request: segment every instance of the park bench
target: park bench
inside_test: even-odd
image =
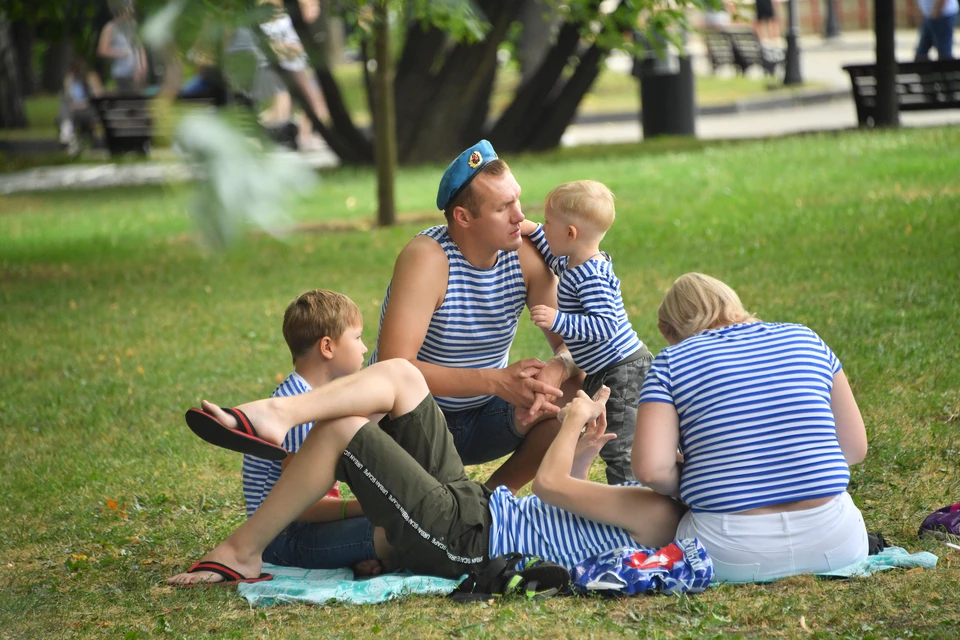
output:
[[[126,95],[116,94],[91,98],[91,102],[96,110],[104,130],[104,142],[111,156],[129,153],[149,154],[151,140],[153,133],[153,121],[150,103],[151,98],[139,95]]]
[[[715,75],[719,68],[726,66],[731,66],[735,65],[735,58],[732,43],[727,33],[717,30],[709,30],[704,32],[704,38],[706,43],[708,56],[712,71]]]
[[[733,27],[707,31],[704,35],[707,45],[708,56],[714,73],[722,66],[732,65],[736,68],[739,75],[744,75],[752,66],[759,66],[767,76],[776,75],[777,66],[784,64],[785,56],[783,50],[762,45],[752,28],[746,26],[741,28]]]
[[[169,137],[170,131],[156,131],[152,110],[153,97],[136,94],[112,94],[92,98],[91,102],[96,110],[104,129],[104,144],[112,157],[129,153],[137,153],[145,156],[149,154],[152,139],[159,135]],[[191,105],[211,108],[218,103],[214,97],[205,97],[177,98],[175,105]]]
[[[960,108],[960,59],[899,63],[895,81],[899,107],[900,111],[912,111]],[[850,76],[859,125],[863,127],[873,127],[876,110],[877,84],[875,63],[843,66]]]
[[[169,137],[171,132],[156,132],[152,110],[152,97],[137,95],[106,95],[90,99],[103,125],[105,146],[112,157],[130,153],[149,155],[152,139],[159,135]],[[263,133],[275,143],[296,150],[297,126],[291,123],[282,123],[273,126],[263,125]],[[213,97],[177,98],[175,104],[213,107],[218,105]],[[244,103],[237,97],[238,103]],[[253,136],[257,132],[249,132]]]

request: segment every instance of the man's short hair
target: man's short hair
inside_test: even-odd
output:
[[[334,340],[339,339],[349,327],[362,325],[362,315],[355,303],[348,297],[340,293],[321,289],[315,289],[304,293],[289,303],[284,314],[283,325],[283,335],[292,355],[294,366],[299,357],[305,354],[324,337],[329,337]]]
[[[609,230],[615,219],[614,195],[606,185],[592,180],[581,180],[558,185],[545,198],[545,208],[563,217],[573,224],[587,226],[588,230],[602,235]]]
[[[454,209],[458,206],[462,207],[468,210],[473,218],[478,218],[480,215],[480,208],[482,204],[480,201],[480,197],[476,190],[474,180],[467,185],[460,194],[449,203],[444,211],[444,215],[448,223],[452,223],[452,214]],[[511,170],[504,160],[498,158],[491,161],[483,167],[483,168],[477,175],[487,175],[495,177],[504,175]]]

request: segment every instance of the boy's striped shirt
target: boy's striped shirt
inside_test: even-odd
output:
[[[281,471],[281,462],[265,460],[244,454],[242,468],[242,484],[248,518],[252,516],[280,477]],[[297,372],[292,372],[274,391],[271,397],[285,397],[309,392],[312,388]],[[314,422],[310,422],[296,426],[289,431],[282,445],[288,452],[297,452],[302,445]],[[338,486],[336,483],[327,496],[332,497],[340,497]]]
[[[592,259],[569,269],[569,257],[552,255],[541,224],[529,237],[548,265],[560,278],[558,288],[558,312],[550,330],[562,337],[578,367],[590,375],[617,363],[636,352],[643,344],[632,327],[624,308],[619,279],[615,276],[609,255],[602,253],[603,260]]]

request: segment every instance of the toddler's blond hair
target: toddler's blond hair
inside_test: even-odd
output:
[[[598,234],[602,237],[611,227],[615,219],[614,195],[604,184],[593,180],[580,180],[562,184],[553,189],[545,198],[545,208],[562,217],[568,222],[576,226],[585,228],[580,230]]]

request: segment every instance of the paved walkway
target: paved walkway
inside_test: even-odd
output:
[[[826,41],[817,36],[802,36],[801,41],[801,69],[804,80],[821,86],[812,93],[818,98],[805,105],[786,104],[782,101],[745,100],[735,104],[730,113],[698,115],[696,124],[697,136],[703,139],[761,138],[788,135],[800,132],[837,130],[857,127],[855,110],[850,93],[850,81],[842,65],[874,61],[874,33],[864,31],[847,33],[836,39]],[[173,180],[189,180],[196,174],[191,168],[178,163],[172,155],[169,160],[139,163],[84,165],[73,165],[34,169],[0,176],[0,194],[59,188],[88,188],[158,183]],[[569,145],[633,142],[643,139],[637,114],[621,114],[603,122],[580,123],[571,125],[564,134],[562,144]],[[960,123],[960,110],[901,113],[901,121],[904,126],[930,126]],[[917,36],[914,30],[896,31],[896,51],[898,60],[912,60]],[[339,160],[330,150],[299,154],[307,163],[316,168],[337,166]],[[694,38],[689,46],[697,73],[709,73],[704,47],[700,38]],[[615,71],[629,72],[631,61],[627,56],[611,56],[608,66]],[[799,93],[809,95],[811,91],[800,89]]]

